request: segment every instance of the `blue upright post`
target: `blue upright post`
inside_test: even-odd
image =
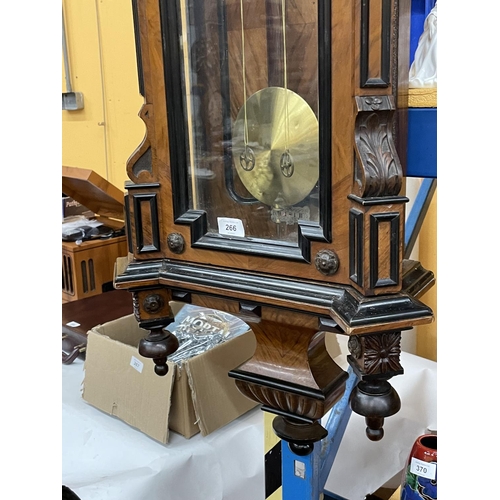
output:
[[[349,377],[346,383],[346,389],[343,396],[332,409],[325,427],[328,431],[328,436],[320,442],[315,443],[312,453],[304,456],[300,456],[291,451],[287,443],[282,442],[282,500],[318,500],[323,490],[330,470],[336,455],[351,413],[349,405],[349,397],[357,379],[351,368],[348,369]]]
[[[328,436],[322,442],[320,480],[320,487],[322,492],[330,471],[336,456],[351,414],[349,402],[350,395],[358,380],[351,367],[348,370],[349,377],[346,383],[346,389],[344,394],[340,401],[333,407],[330,413],[325,427],[328,431]]]
[[[412,251],[419,233],[427,212],[437,185],[437,180],[434,178],[425,178],[423,180],[416,198],[407,219],[405,226],[405,245],[404,258],[408,259]]]
[[[315,443],[313,452],[305,456],[300,456],[291,451],[287,443],[282,441],[282,488],[283,500],[319,500],[319,455],[320,443]]]

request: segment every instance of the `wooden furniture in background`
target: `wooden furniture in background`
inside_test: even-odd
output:
[[[103,239],[84,241],[79,245],[74,242],[62,241],[62,302],[69,302],[100,294],[104,291],[103,287],[109,286],[112,290],[113,273],[116,259],[127,255],[127,244],[126,235]],[[118,230],[124,226],[124,193],[91,170],[74,167],[62,166],[62,191],[88,208],[96,215],[96,219],[108,226]]]
[[[86,241],[79,245],[73,242],[62,242],[62,296],[63,302],[73,301],[103,293],[103,288],[110,284],[112,290],[113,272],[116,259],[127,254],[127,247],[126,236],[119,236],[108,240]]]
[[[112,290],[106,293],[69,302],[62,305],[62,362],[65,364],[71,364],[77,357],[84,358],[87,344],[87,334],[90,329],[98,325],[132,314],[132,306],[128,292],[117,290]]]

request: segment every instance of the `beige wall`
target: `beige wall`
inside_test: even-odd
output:
[[[75,111],[62,110],[62,161],[64,165],[92,169],[122,190],[127,179],[125,162],[142,141],[145,134],[145,127],[138,114],[143,102],[138,86],[131,0],[81,0],[77,2],[63,0],[72,88],[73,92],[82,92],[84,96],[84,109]],[[63,65],[62,77],[63,93],[66,89]]]
[[[420,298],[422,302],[431,307],[435,315],[435,322],[427,325],[417,327],[417,343],[416,354],[437,362],[437,329],[438,325],[437,304],[437,288],[438,286],[437,265],[437,202],[438,190],[436,189],[420,232],[419,241],[419,259],[423,267],[434,272],[436,279],[436,284]]]
[[[424,357],[437,362],[437,253],[436,249],[437,241],[437,189],[430,204],[419,234],[409,259],[421,262],[424,268],[433,272],[436,278],[436,284],[418,299],[433,310],[435,318],[433,323],[416,327],[409,331],[403,332],[401,346],[404,351]],[[410,200],[406,207],[407,217],[413,208],[413,203],[417,196],[423,180],[422,178],[405,178],[405,194]]]

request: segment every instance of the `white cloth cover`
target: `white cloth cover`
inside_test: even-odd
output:
[[[426,18],[424,25],[424,31],[420,37],[416,51],[414,60],[410,67],[409,84],[409,88],[420,88],[437,87],[437,2]]]

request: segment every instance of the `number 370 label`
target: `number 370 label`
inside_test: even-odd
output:
[[[217,217],[218,223],[219,234],[229,236],[234,236],[243,237],[245,236],[245,232],[242,221],[239,219],[233,218]]]
[[[422,477],[432,480],[436,479],[436,463],[430,463],[422,461],[413,457],[412,456],[410,467],[410,472]]]

